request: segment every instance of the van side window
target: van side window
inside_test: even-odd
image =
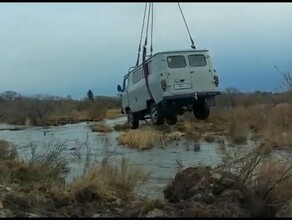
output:
[[[189,55],[188,58],[190,66],[195,67],[202,66],[206,66],[207,63],[206,62],[205,56],[203,55]]]
[[[128,86],[128,80],[129,76],[128,76],[124,79],[123,86],[123,90],[126,91]]]
[[[140,67],[138,70],[134,71],[132,76],[133,80],[133,84],[137,83],[138,82],[142,79],[142,72]]]
[[[167,60],[169,68],[181,68],[186,67],[186,62],[184,56],[171,56],[167,57]]]

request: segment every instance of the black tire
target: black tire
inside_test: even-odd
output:
[[[162,125],[164,122],[164,117],[162,109],[160,105],[159,104],[157,105],[156,103],[152,103],[149,107],[149,112],[151,119],[152,123],[156,125]]]
[[[198,100],[194,103],[193,108],[193,112],[196,119],[201,120],[205,120],[209,117],[210,113],[210,109],[208,104],[206,100],[204,99],[200,100]]]
[[[137,129],[139,126],[139,120],[135,113],[134,113],[130,111],[127,113],[128,123],[129,127],[132,129]]]
[[[166,121],[168,125],[175,125],[177,122],[177,116],[175,115],[170,116],[166,117]]]

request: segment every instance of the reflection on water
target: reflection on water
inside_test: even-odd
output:
[[[162,195],[163,189],[170,179],[173,178],[177,170],[178,165],[177,161],[179,161],[186,167],[195,165],[200,162],[207,165],[214,165],[219,161],[220,157],[217,144],[213,144],[202,142],[200,151],[194,151],[193,143],[190,143],[185,140],[169,144],[165,149],[158,147],[144,151],[140,151],[123,147],[117,144],[117,138],[121,132],[113,132],[105,134],[101,134],[97,132],[91,132],[90,123],[71,124],[57,127],[31,127],[24,130],[15,131],[3,130],[0,131],[0,138],[8,141],[17,146],[20,156],[30,160],[31,154],[31,149],[35,146],[38,153],[46,151],[50,143],[65,142],[65,146],[64,157],[70,160],[70,173],[67,178],[67,181],[71,181],[75,177],[81,174],[85,165],[85,159],[88,152],[91,157],[90,160],[93,163],[98,163],[106,156],[110,156],[112,162],[119,163],[121,158],[124,157],[130,160],[131,164],[142,167],[150,172],[151,177],[143,189],[148,196]],[[125,118],[110,120],[106,120],[107,124],[112,125],[125,122]]]

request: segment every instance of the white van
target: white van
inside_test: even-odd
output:
[[[123,86],[117,86],[119,92],[121,92],[122,102],[122,113],[128,114],[128,122],[131,129],[136,129],[139,125],[139,120],[144,120],[150,117],[154,125],[162,125],[165,119],[170,126],[176,123],[178,114],[182,114],[186,111],[193,111],[195,117],[200,120],[204,120],[208,118],[210,112],[209,105],[215,105],[215,96],[220,94],[218,88],[219,80],[207,50],[186,50],[184,51],[171,51],[158,53],[146,60],[146,66],[141,64],[129,70],[128,74],[124,76]]]

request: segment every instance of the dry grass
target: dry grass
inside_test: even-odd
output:
[[[291,134],[292,134],[291,130],[292,126],[291,125],[290,120],[292,116],[292,109],[291,105],[285,104],[279,104],[265,112],[265,119],[267,119],[261,123],[265,126],[259,131],[260,135],[260,139],[266,146],[270,148],[281,149],[286,149],[291,147],[292,145],[292,138]]]
[[[97,211],[111,209],[115,201],[119,200],[128,202],[135,197],[136,190],[148,179],[149,174],[137,166],[131,165],[129,161],[123,158],[120,163],[116,164],[110,163],[109,158],[106,158],[98,165],[85,170],[83,175],[72,182],[66,185],[63,177],[64,172],[68,171],[66,161],[62,156],[64,146],[62,142],[58,142],[49,146],[45,146],[48,150],[42,154],[37,154],[34,147],[31,148],[32,152],[32,158],[28,161],[17,158],[13,160],[9,160],[5,158],[0,160],[0,182],[1,204],[7,209],[12,211],[11,215],[25,216],[27,212],[36,214],[42,216],[55,216],[62,215],[69,216],[73,215],[84,216],[84,207],[86,214],[90,214],[93,208]],[[0,141],[2,153],[8,151],[8,144]],[[127,204],[120,204],[123,206]],[[77,212],[75,215],[75,208]]]
[[[187,112],[183,114],[183,117],[182,117],[180,122],[176,122],[178,123],[174,126],[178,129],[176,130],[184,132],[190,130],[194,129],[193,128],[193,125],[195,121],[194,115],[188,112]]]
[[[125,115],[121,113],[121,109],[108,109],[106,113],[106,118],[109,119],[113,119],[118,118],[123,116]]]
[[[205,141],[209,143],[211,143],[215,142],[216,137],[215,136],[211,134],[207,134],[204,138]]]
[[[246,126],[239,121],[235,120],[230,124],[229,132],[230,138],[232,144],[246,144],[247,140],[247,134],[248,130]]]
[[[177,132],[166,133],[165,136],[164,140],[168,142],[175,141],[179,141],[184,137],[184,133],[180,132],[177,131]]]
[[[277,206],[287,204],[292,197],[292,169],[291,164],[288,164],[284,161],[273,159],[269,159],[271,160],[266,160],[259,164],[255,169],[254,174],[256,177],[252,183],[252,185],[262,197],[264,199],[271,202]]]
[[[9,146],[10,146],[8,142],[4,140],[0,140],[0,156],[1,160],[7,158],[9,151]]]
[[[271,155],[267,149],[260,147],[255,147],[242,154],[235,154],[225,148],[225,153],[221,165],[218,166],[219,168],[233,173],[241,179],[241,183],[250,189],[252,189],[261,200],[265,203],[264,205],[271,208],[272,211],[276,213],[285,205],[289,205],[292,195],[292,167],[291,160],[284,157],[277,159]]]
[[[24,125],[26,122],[30,121],[32,125],[45,125],[53,123],[57,125],[59,121],[63,122],[94,121],[98,121],[103,119],[107,117],[107,115],[112,118],[118,116],[118,111],[116,110],[120,104],[120,100],[115,98],[107,97],[96,99],[92,101],[85,100],[81,101],[73,100],[59,100],[52,97],[43,97],[44,101],[38,98],[32,98],[22,97],[22,100],[8,101],[8,100],[0,103],[0,119],[10,124]],[[114,109],[112,110],[106,111],[109,109]]]
[[[162,145],[164,144],[164,137],[162,133],[154,129],[148,128],[144,129],[138,130],[130,130],[120,136],[118,140],[120,145],[127,145],[128,147],[137,148],[141,150],[152,148],[152,147]]]
[[[236,102],[239,103],[234,108],[226,109],[222,107],[216,107],[211,109],[211,113],[208,119],[204,121],[199,121],[193,118],[192,113],[185,113],[182,118],[182,121],[177,123],[175,127],[178,131],[184,132],[187,139],[195,141],[204,138],[209,142],[213,142],[215,139],[207,134],[212,133],[217,136],[221,136],[228,137],[230,145],[239,145],[246,144],[249,138],[254,141],[260,141],[263,145],[269,149],[287,149],[292,147],[292,126],[291,122],[292,114],[292,105],[285,103],[275,105],[271,102],[262,103],[256,104],[256,102],[253,104],[244,105],[240,102]]]
[[[129,128],[129,126],[127,122],[123,123],[125,124],[117,124],[113,126],[113,127],[115,131],[119,131],[128,130]]]
[[[88,110],[87,108],[86,111],[88,115],[89,118],[95,121],[99,121],[107,117],[106,116],[107,108],[101,103],[93,102],[88,106]]]
[[[11,189],[8,194],[1,192],[2,198],[1,198],[6,208],[12,209],[13,211],[18,212],[24,211],[28,212],[41,205],[40,200],[41,202],[43,198],[48,196],[47,194],[54,188],[64,189],[65,185],[64,175],[68,172],[67,162],[61,155],[64,146],[58,141],[55,145],[47,146],[42,146],[47,148],[46,153],[40,154],[32,153],[32,157],[31,160],[25,160],[18,158],[16,153],[12,150],[10,150],[10,156],[0,161],[0,184]],[[12,153],[17,156],[12,157]]]
[[[148,174],[142,169],[135,166],[130,165],[129,161],[123,158],[120,165],[115,165],[109,163],[108,159],[104,159],[100,165],[96,167],[93,167],[87,170],[82,177],[73,182],[69,187],[69,191],[74,192],[74,193],[86,190],[90,190],[93,198],[105,199],[116,198],[114,197],[123,198],[129,198],[133,195],[134,191],[139,185],[144,183],[148,179]],[[83,199],[88,200],[88,197]]]
[[[95,125],[92,127],[92,131],[94,132],[98,132],[105,133],[112,132],[114,129],[109,125],[102,123],[104,124]]]

